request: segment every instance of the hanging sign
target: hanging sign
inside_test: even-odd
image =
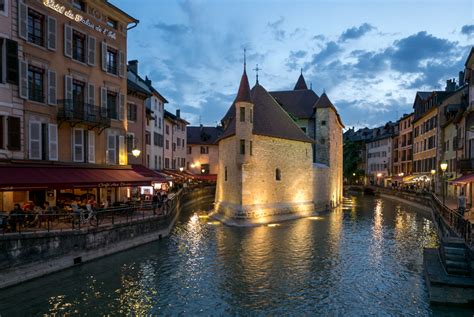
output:
[[[81,23],[96,31],[97,32],[101,33],[106,36],[115,40],[116,38],[116,32],[103,27],[99,25],[96,25],[89,20],[91,19],[84,18],[81,14],[75,13],[70,9],[67,9],[66,6],[56,2],[55,0],[44,0],[43,3],[45,6],[61,14],[78,23]]]

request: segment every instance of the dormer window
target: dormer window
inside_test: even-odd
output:
[[[108,19],[107,17],[107,25],[112,28],[117,29],[118,23],[117,21],[109,17]]]

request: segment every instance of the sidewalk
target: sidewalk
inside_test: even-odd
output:
[[[453,210],[457,210],[458,206],[458,202],[456,198],[450,197],[446,197],[445,204],[449,209]],[[474,207],[471,207],[469,210],[468,208],[464,214],[464,219],[468,220],[472,223],[470,224],[474,224]],[[442,201],[442,197],[437,196],[439,197],[440,201]]]

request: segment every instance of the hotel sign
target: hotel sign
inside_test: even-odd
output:
[[[106,36],[115,40],[116,38],[116,32],[95,24],[91,22],[89,18],[84,18],[81,14],[75,13],[70,9],[68,9],[62,4],[58,3],[54,0],[44,0],[43,3],[45,6],[61,14],[78,23],[81,23],[98,32]]]

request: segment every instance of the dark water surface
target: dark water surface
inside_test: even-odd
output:
[[[29,315],[128,315],[132,314],[173,315],[317,315],[341,316],[380,315],[427,315],[432,314],[471,315],[465,310],[430,308],[422,270],[422,247],[436,247],[438,239],[428,214],[389,200],[363,197],[353,197],[346,200],[343,207],[321,216],[282,223],[278,226],[264,226],[249,228],[232,228],[199,216],[196,211],[185,212],[169,238],[51,275],[0,292],[0,316]]]

